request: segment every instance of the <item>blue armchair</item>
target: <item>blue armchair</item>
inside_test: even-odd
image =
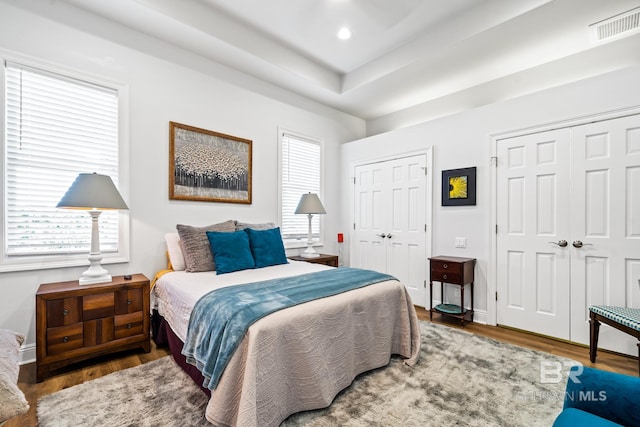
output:
[[[586,367],[573,366],[571,369],[565,393],[563,410],[554,422],[553,427],[594,426],[640,426],[640,378]],[[577,374],[580,369],[584,370],[578,375]],[[572,380],[576,377],[580,382]]]

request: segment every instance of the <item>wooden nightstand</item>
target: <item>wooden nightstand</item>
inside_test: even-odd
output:
[[[320,257],[311,258],[307,258],[300,256],[291,256],[287,258],[289,259],[299,261],[303,261],[311,263],[316,263],[334,267],[338,267],[338,256],[325,254],[320,254]]]
[[[473,321],[474,307],[474,270],[476,259],[447,256],[430,257],[430,320],[434,312],[460,319],[463,327],[465,320]],[[460,286],[460,305],[452,304],[448,304],[444,302],[444,283]],[[433,307],[433,281],[439,281],[441,284],[441,303]],[[471,299],[470,309],[466,309],[464,303],[464,288],[466,284],[470,284],[470,295]]]
[[[125,280],[123,276],[114,276],[112,282],[80,286],[77,281],[41,284],[36,295],[36,332],[37,382],[42,381],[51,371],[73,363],[94,357],[119,351],[141,347],[146,352],[150,352],[150,296],[149,279],[141,274],[134,274],[130,280]]]

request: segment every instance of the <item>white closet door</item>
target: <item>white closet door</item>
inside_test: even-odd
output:
[[[389,212],[387,208],[388,203],[385,199],[388,195],[388,171],[384,163],[375,163],[355,167],[355,189],[354,193],[355,213],[355,227],[352,247],[351,266],[379,271],[387,273],[386,251],[385,240],[381,237],[388,221],[387,217]]]
[[[498,141],[497,201],[498,205],[497,270],[498,309],[497,314],[498,323],[504,325],[569,340],[569,313],[570,277],[569,248],[565,241],[569,239],[570,210],[569,193],[569,130],[557,130]]]
[[[585,344],[589,343],[588,307],[592,305],[609,305],[640,308],[640,115],[599,122],[572,128],[572,188],[571,255],[572,297],[571,340]],[[600,330],[599,346],[605,348],[629,354],[637,354],[637,340],[612,328],[603,325]]]
[[[626,117],[498,141],[497,200],[498,225],[497,254],[497,323],[585,344],[589,342],[588,307],[592,305],[610,305],[640,308],[640,115]],[[601,326],[599,346],[627,354],[637,355],[636,340],[612,328]],[[568,243],[563,248],[558,245],[562,239]]]
[[[426,292],[425,281],[427,276],[426,227],[426,155],[418,155],[370,164],[355,167],[355,188],[354,215],[355,221],[352,266],[366,268],[390,274],[399,279],[407,288],[415,304],[424,307],[426,303]]]

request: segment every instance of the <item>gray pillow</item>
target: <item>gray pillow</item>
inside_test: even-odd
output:
[[[19,371],[19,359],[18,361],[19,348],[24,340],[24,336],[5,329],[0,329],[0,424],[12,417],[26,413],[29,409],[29,405],[22,391],[18,388],[17,383]]]
[[[236,231],[242,230],[246,228],[248,228],[256,230],[264,230],[276,228],[276,224],[272,222],[264,223],[247,223],[237,222],[236,225]]]
[[[185,271],[190,272],[198,272],[211,271],[215,270],[215,265],[209,241],[206,234],[207,231],[228,232],[232,232],[236,231],[236,223],[233,219],[224,222],[203,227],[195,227],[187,225],[178,224],[176,227],[179,235],[186,266]]]

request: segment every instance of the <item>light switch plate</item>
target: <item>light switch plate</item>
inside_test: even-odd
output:
[[[455,247],[458,248],[466,248],[466,238],[462,237],[456,237],[455,240]]]

